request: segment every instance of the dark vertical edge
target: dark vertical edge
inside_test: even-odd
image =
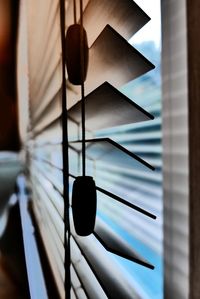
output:
[[[13,128],[14,150],[19,151],[21,146],[20,142],[19,123],[18,103],[17,98],[17,41],[18,37],[19,19],[19,10],[20,0],[14,0],[16,1],[11,1],[11,38],[13,45],[11,50],[12,56],[12,61],[14,70],[13,74],[9,74],[11,75],[10,77],[14,76],[13,77],[13,81],[14,95],[13,94],[14,102],[13,116],[16,126],[13,126]]]
[[[200,295],[200,286],[199,282],[200,270],[200,235],[199,231],[200,223],[200,171],[200,37],[199,24],[200,2],[199,0],[192,0],[194,1],[187,0],[187,27],[188,49],[188,92],[189,126],[189,195],[190,199],[189,204],[190,217],[189,222],[189,230],[190,242],[189,246],[190,254],[189,264],[190,270],[190,299],[198,299]]]
[[[63,166],[63,183],[64,213],[64,237],[65,259],[64,263],[65,269],[65,298],[70,299],[71,280],[70,265],[71,258],[70,251],[70,233],[69,210],[69,180],[68,176],[69,170],[68,135],[67,109],[66,85],[65,66],[66,57],[65,56],[66,51],[65,50],[65,0],[60,0],[60,16],[61,34],[62,56],[62,119],[61,117],[62,125],[62,144]]]
[[[20,210],[19,203],[18,203],[9,209],[9,215],[7,224],[4,232],[0,239],[1,257],[1,263],[4,262],[5,268],[12,282],[12,287],[16,287],[15,291],[16,295],[15,297],[27,299],[27,298],[31,298],[30,295],[28,278],[26,266],[26,261],[24,248],[23,241],[22,226],[20,214]],[[2,291],[6,291],[8,296],[9,290],[9,285],[3,284],[3,281],[1,280],[1,298],[3,298],[3,293]],[[8,297],[4,297],[4,298],[8,298]]]
[[[17,62],[17,42],[18,30],[19,10],[19,6],[20,0],[7,0],[9,1],[4,1],[6,6],[4,13],[7,13],[7,18],[9,19],[8,30],[8,41],[5,46],[6,57],[3,58],[0,64],[0,104],[1,108],[0,115],[0,150],[5,151],[20,151],[19,121],[18,111],[17,94],[17,68],[16,70]]]

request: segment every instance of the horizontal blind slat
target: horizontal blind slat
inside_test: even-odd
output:
[[[77,236],[76,235],[75,239],[83,255],[86,259],[98,279],[103,287],[104,290],[110,299],[114,299],[120,297],[126,299],[131,299],[134,294],[134,298],[138,298],[132,286],[124,279],[123,275],[119,270],[119,269],[105,253],[105,250],[99,249],[101,248],[92,236],[86,238],[88,239],[86,240]],[[110,269],[113,269],[111,274]],[[90,243],[90,242],[92,242],[92,247]],[[104,263],[101,261],[104,260]]]
[[[35,207],[34,206],[34,210],[37,220],[38,220],[39,228],[45,248],[51,268],[53,272],[55,281],[57,285],[59,293],[62,299],[66,298],[65,297],[64,285],[60,275],[60,272],[57,265],[56,259],[52,252],[51,247],[52,246],[49,239],[47,238],[48,234],[45,229],[44,225],[42,222],[42,218],[40,210],[39,210]]]

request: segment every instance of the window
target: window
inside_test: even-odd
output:
[[[116,292],[128,298],[162,298],[162,202],[161,119],[160,115],[161,105],[160,76],[159,72],[160,56],[159,51],[152,42],[144,42],[137,46],[139,50],[158,66],[155,71],[142,76],[121,87],[125,82],[119,84],[120,90],[139,105],[155,116],[155,120],[145,122],[120,126],[108,130],[102,129],[94,132],[88,131],[87,138],[111,138],[118,143],[156,167],[156,172],[131,167],[127,164],[123,167],[103,160],[95,161],[88,161],[87,169],[96,179],[96,185],[130,202],[157,215],[158,219],[154,221],[119,203],[98,190],[98,218],[121,239],[125,241],[146,259],[156,266],[156,270],[147,270],[131,262],[107,252],[94,235],[87,238],[71,237],[71,258],[72,296],[87,298],[107,298],[109,293],[111,298],[116,298]],[[59,1],[48,1],[42,3],[28,2],[22,1],[25,15],[28,21],[27,27],[28,43],[29,105],[30,118],[28,148],[28,158],[30,162],[30,179],[32,183],[34,210],[37,219],[44,244],[61,297],[64,297],[64,219],[62,157],[62,132],[60,124],[62,74],[60,28]],[[110,11],[105,10],[104,4],[120,15],[124,4],[136,9],[135,18],[141,14],[141,19],[136,21],[136,26],[130,30],[125,38],[129,39],[148,18],[132,1],[115,1],[115,5],[109,1],[85,1],[85,26],[90,29],[89,45],[95,45],[95,41],[105,26],[105,20],[100,18],[105,13],[104,18],[109,18]],[[80,171],[80,158],[70,143],[70,184]],[[79,90],[67,83],[68,108],[72,109],[75,102],[80,99]],[[80,135],[80,129],[75,122],[69,121],[70,139],[77,139]],[[73,1],[66,1],[66,28],[71,22]],[[100,72],[103,61],[99,60],[99,73],[94,76],[89,75],[92,82],[97,87],[99,77],[106,77],[107,73]],[[94,21],[98,17],[98,31],[95,36],[89,23]],[[113,35],[113,30],[107,27],[104,38],[109,34]],[[96,55],[92,49],[91,60],[95,61]],[[91,92],[94,86],[86,86],[87,92]],[[149,276],[156,284],[148,284]],[[119,34],[126,32],[126,23]],[[116,152],[117,161],[120,161],[120,153]],[[121,63],[110,55],[114,63]],[[135,57],[142,60],[135,50]],[[147,64],[146,68],[143,73],[151,69]],[[95,74],[97,66],[90,72]],[[112,85],[115,80],[113,71]],[[97,4],[99,10],[94,10]],[[130,21],[126,19],[125,23]]]

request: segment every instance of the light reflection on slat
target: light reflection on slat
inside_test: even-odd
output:
[[[46,161],[48,163],[52,164],[52,166],[54,166],[59,169],[62,169],[63,167],[62,158],[61,145],[59,144],[60,145],[55,145],[46,147],[45,150],[45,151],[39,148],[33,149],[32,147],[30,150],[30,154],[32,154],[32,157],[37,160],[39,161],[40,160]]]
[[[150,19],[133,0],[122,0],[124,1],[117,0],[113,1],[115,2],[104,0],[90,0],[89,3],[84,12],[84,26],[88,34],[89,46],[93,43],[103,29],[105,24],[109,24],[121,35],[128,40],[136,32],[140,30]]]
[[[35,111],[40,104],[43,95],[42,95],[40,91],[41,87],[49,78],[49,71],[47,72],[48,68],[54,68],[55,61],[60,55],[61,51],[61,47],[59,31],[60,29],[58,0],[55,0],[54,8],[52,5],[52,9],[55,9],[55,13],[53,13],[53,24],[51,32],[51,39],[48,39],[48,44],[53,45],[54,55],[49,59],[49,63],[44,63],[45,59],[51,54],[45,55],[49,48],[49,54],[51,51],[51,46],[43,49],[42,51],[41,44],[42,46],[45,39],[46,33],[44,29],[41,29],[41,23],[43,24],[44,19],[44,15],[41,16],[41,12],[45,10],[41,10],[41,4],[30,5],[30,11],[28,17],[29,33],[31,45],[29,48],[29,62],[30,66],[29,78],[31,88],[30,93],[31,91],[30,111]],[[31,34],[36,31],[39,34]],[[55,81],[56,75],[53,81]]]
[[[153,120],[146,122],[142,123],[130,124],[122,126],[118,128],[117,127],[119,134],[126,131],[131,130],[133,131],[131,132],[136,132],[140,130],[141,133],[141,130],[144,131],[147,129],[150,130],[152,130],[152,127],[157,127],[159,130],[159,128],[161,125],[161,117],[158,117]],[[106,134],[108,136],[112,136],[110,135],[114,132],[116,132],[116,128],[111,128],[108,130],[101,130],[98,132],[98,136],[101,136]]]
[[[135,251],[135,249],[131,246],[120,236],[104,221],[99,217],[97,215],[96,219],[95,228],[93,233],[98,240],[104,247],[106,250],[133,262],[137,263],[145,267],[149,268],[153,270],[154,266],[148,261],[143,257],[139,255],[139,253]]]
[[[40,77],[44,79],[40,82],[39,87],[35,95],[37,99],[41,99],[44,95],[48,94],[51,89],[51,87],[49,91],[46,87],[50,87],[49,82],[54,76],[57,68],[61,68],[61,58],[60,37],[60,28],[57,23],[55,20],[54,28],[55,28],[51,34],[52,34],[52,38],[48,40],[52,41],[49,44],[45,54],[44,59],[41,65],[40,72],[39,71]],[[37,106],[34,110],[35,113],[37,110]],[[58,51],[55,51],[55,47],[56,49]]]
[[[74,237],[83,255],[92,269],[96,273],[94,273],[100,282],[105,292],[109,294],[109,298],[115,299],[118,293],[119,298],[131,299],[134,294],[134,298],[138,298],[133,287],[128,280],[124,277],[122,272],[120,271],[119,266],[115,264],[110,254],[106,253],[105,250],[100,243],[96,239],[92,235],[86,238],[81,238],[77,236]],[[109,270],[112,268],[112,275]],[[103,259],[104,263],[101,263]],[[72,229],[73,231],[73,226]],[[73,232],[74,235],[74,231]]]
[[[50,165],[42,162],[43,161],[34,161],[33,167],[36,167],[41,173],[45,178],[47,180],[52,184],[53,188],[55,188],[61,195],[61,196],[63,195],[63,191],[62,176],[63,172],[60,170],[56,168],[54,168]],[[63,201],[62,201],[59,202],[61,212],[62,211],[64,207],[63,205]]]
[[[112,219],[114,217],[118,222],[127,223],[129,226],[128,232],[129,231],[131,235],[133,235],[133,231],[138,229],[136,228],[138,228],[148,235],[150,235],[155,239],[160,239],[162,235],[160,231],[160,228],[162,225],[161,215],[159,214],[158,213],[157,218],[154,222],[149,218],[144,216],[137,213],[133,210],[130,212],[127,207],[117,202],[113,202],[112,200],[108,200],[108,199],[101,195],[99,195],[98,202],[98,207],[102,212],[107,213],[109,210],[109,215],[113,214],[112,215]]]
[[[72,286],[78,298],[79,299],[86,299],[88,298],[85,293],[84,289],[83,289],[79,279],[76,272],[75,271],[73,266],[72,263],[70,268],[71,272],[71,276]]]
[[[44,57],[46,52],[47,47],[50,40],[48,37],[51,32],[54,25],[58,10],[59,5],[59,1],[54,1],[53,3],[49,0],[45,2],[45,8],[48,13],[45,21],[46,23],[44,26],[46,35],[45,33],[42,38],[42,44],[40,41],[40,51],[41,55],[39,57],[37,61],[37,65],[36,63],[32,69],[31,67],[31,69],[33,73],[33,77],[37,76]],[[38,27],[40,25],[39,22],[35,22],[34,25],[35,27],[38,23]],[[43,32],[40,30],[34,29],[38,31],[39,32]],[[44,21],[44,14],[43,17],[43,23]],[[41,9],[40,9],[41,11],[43,10]]]
[[[120,190],[123,195],[124,195],[123,198],[126,198],[127,201],[140,207],[143,209],[147,210],[147,211],[152,213],[155,215],[159,216],[162,211],[162,206],[160,202],[160,198],[152,198],[147,195],[146,196],[136,191],[135,193],[134,191],[129,195],[125,193],[123,188]],[[111,205],[113,204],[114,206],[115,202],[115,199],[112,199],[112,197],[108,197],[106,200],[106,202],[111,201]],[[104,196],[98,192],[98,199],[103,198],[104,198]],[[124,206],[124,205],[120,207],[123,208]],[[111,191],[115,191],[113,190],[111,189]]]
[[[39,183],[38,184],[44,191],[46,195],[49,198],[59,214],[61,218],[63,218],[64,212],[64,206],[63,199],[62,195],[55,190],[53,186],[44,176],[36,167],[35,171],[33,168],[31,171],[32,174],[35,180],[35,183]]]
[[[140,170],[127,168],[125,167],[119,167],[111,163],[110,165],[104,162],[96,162],[95,165],[96,172],[96,176],[100,175],[101,177],[105,171],[113,173],[119,173],[119,171],[121,176],[125,175],[124,176],[124,180],[126,180],[126,176],[128,176],[132,178],[134,181],[134,178],[140,178],[146,180],[148,179],[149,181],[158,182],[162,183],[162,176],[160,172],[156,171],[151,173]]]
[[[73,254],[72,255],[72,260],[73,264],[81,278],[84,284],[90,298],[101,299],[107,299],[107,297],[99,284],[98,280],[97,280],[89,266],[87,262],[81,253],[80,250],[74,240],[72,236],[71,239],[71,246]]]
[[[42,211],[43,215],[45,215],[45,224],[46,228],[49,232],[49,237],[54,241],[55,249],[58,252],[59,256],[59,260],[58,258],[59,263],[63,268],[64,260],[64,248],[63,244],[60,239],[58,235],[57,231],[55,227],[54,222],[51,215],[49,213],[44,204],[38,199],[40,197],[38,197],[36,198],[35,199],[35,203]],[[36,191],[36,196],[37,196],[37,192]]]
[[[41,109],[36,118],[35,116],[35,120],[32,121],[34,126],[34,132],[41,131],[42,131],[43,128],[48,126],[49,124],[53,122],[55,123],[55,120],[58,119],[58,122],[60,126],[60,132],[61,130],[61,124],[59,118],[61,114],[61,89],[57,90],[59,91],[56,90],[56,94],[52,97],[52,95],[48,95],[48,94],[44,97],[41,105],[40,106]],[[49,100],[50,98],[51,100],[51,101]],[[45,108],[42,107],[44,106]]]
[[[49,213],[51,216],[54,224],[56,228],[58,234],[63,244],[64,232],[64,224],[62,219],[53,205],[46,194],[44,190],[40,187],[36,186],[35,189],[40,196],[39,198],[40,198],[42,202],[45,206],[49,212]],[[36,182],[34,181],[33,181],[34,183]],[[38,181],[37,184],[38,186]]]
[[[141,180],[128,178],[124,179],[122,175],[111,173],[104,173],[101,177],[96,176],[96,181],[99,186],[101,186],[106,189],[106,186],[109,186],[108,182],[111,184],[109,185],[117,186],[118,184],[123,188],[127,189],[127,187],[130,191],[130,192],[136,189],[137,190],[142,192],[147,192],[150,194],[159,194],[161,193],[160,188],[160,186],[156,184],[153,184],[147,181],[144,181],[142,185],[141,182]]]
[[[71,289],[71,295],[70,293],[71,299],[77,299],[76,295],[75,294],[73,287]]]

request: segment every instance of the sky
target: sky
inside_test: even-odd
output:
[[[129,40],[130,43],[134,45],[140,43],[144,41],[148,41],[153,40],[158,48],[160,48],[161,34],[161,21],[160,4],[160,0],[133,0],[150,16],[151,20],[139,31]]]

